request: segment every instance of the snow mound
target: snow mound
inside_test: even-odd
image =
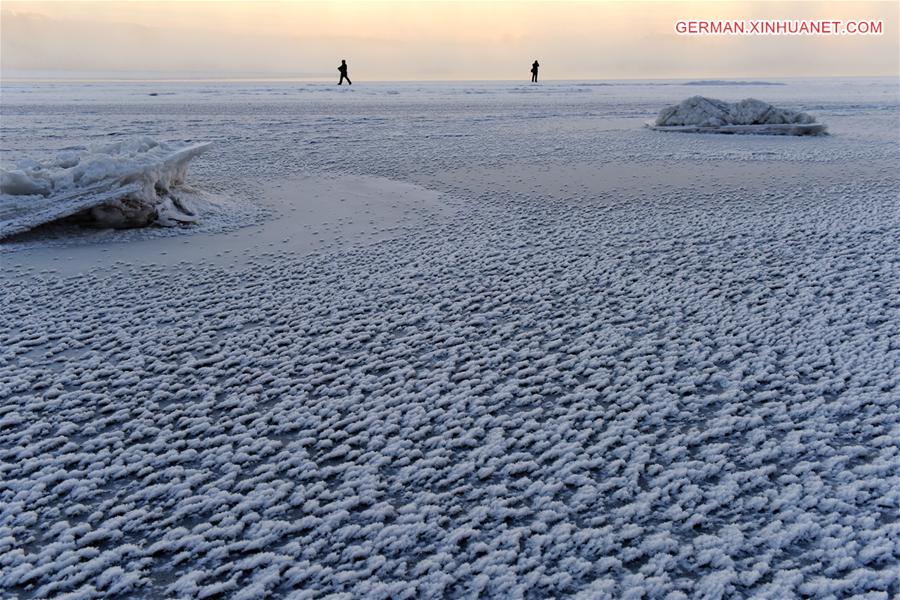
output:
[[[39,161],[28,159],[20,160],[12,169],[0,168],[0,239],[67,217],[77,216],[81,221],[104,227],[124,228],[152,225],[172,226],[197,221],[197,213],[178,192],[185,180],[188,163],[195,157],[209,149],[211,144],[170,143],[158,142],[147,136],[86,149],[64,151],[50,159]]]
[[[756,99],[745,99],[735,103],[731,103],[701,96],[693,96],[676,105],[667,106],[660,111],[655,121],[649,124],[652,129],[697,132],[732,133],[752,133],[798,135],[816,135],[825,133],[825,125],[814,122],[815,118],[807,113],[780,108]]]

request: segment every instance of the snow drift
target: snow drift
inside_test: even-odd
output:
[[[667,106],[660,111],[656,119],[648,125],[653,129],[692,132],[776,134],[787,135],[819,135],[825,133],[825,125],[814,122],[815,118],[807,113],[780,108],[756,99],[745,99],[736,103],[732,103],[700,96],[693,96],[676,105]]]
[[[63,151],[54,158],[42,161],[27,159],[19,161],[13,169],[0,169],[0,239],[29,230],[40,225],[69,217],[101,227],[125,228],[152,225],[170,226],[194,222],[198,216],[182,186],[190,160],[209,149],[212,144],[165,143],[142,137],[82,150]]]

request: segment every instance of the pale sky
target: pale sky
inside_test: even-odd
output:
[[[590,79],[839,76],[858,75],[900,76],[900,2],[832,1],[819,2],[731,1],[710,2],[485,0],[481,1],[428,0],[410,1],[348,0],[275,2],[271,1],[1,1],[0,8],[0,65],[3,77],[34,76],[74,77],[100,73],[115,77],[334,77],[340,58],[347,58],[354,81],[426,79],[524,79],[534,58],[541,61],[543,79]],[[877,36],[686,37],[675,35],[674,24],[678,19],[825,19],[884,20],[884,34]]]

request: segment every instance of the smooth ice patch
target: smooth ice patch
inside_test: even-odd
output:
[[[87,231],[78,236],[68,227],[52,237],[47,234],[31,235],[0,246],[0,252],[7,251],[3,259],[11,265],[50,268],[68,273],[80,272],[95,266],[107,266],[123,260],[159,265],[205,262],[224,264],[239,263],[277,251],[299,254],[350,248],[401,236],[423,224],[441,218],[451,210],[439,193],[420,186],[379,177],[315,175],[291,177],[257,183],[252,197],[243,202],[198,193],[194,202],[207,201],[205,214],[217,216],[191,228],[193,235],[171,235],[172,229],[113,230]],[[228,227],[241,219],[245,220],[244,227]],[[239,214],[242,207],[255,213]]]

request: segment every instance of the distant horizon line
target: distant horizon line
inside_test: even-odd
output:
[[[98,71],[96,75],[88,75],[89,71],[82,75],[16,75],[6,76],[0,69],[0,82],[43,83],[175,83],[208,82],[230,83],[271,82],[328,83],[335,79],[330,75],[263,75],[231,76],[227,75],[167,76],[112,76],[112,72]],[[694,76],[622,78],[587,77],[573,78],[542,78],[540,82],[636,82],[659,81],[746,81],[763,82],[773,80],[859,79],[876,78],[892,78],[900,81],[900,74],[857,74],[790,76],[775,76],[702,75]],[[518,82],[531,83],[527,77],[515,78],[463,78],[433,79],[360,79],[353,77],[360,83],[485,83],[492,82],[503,83]]]

